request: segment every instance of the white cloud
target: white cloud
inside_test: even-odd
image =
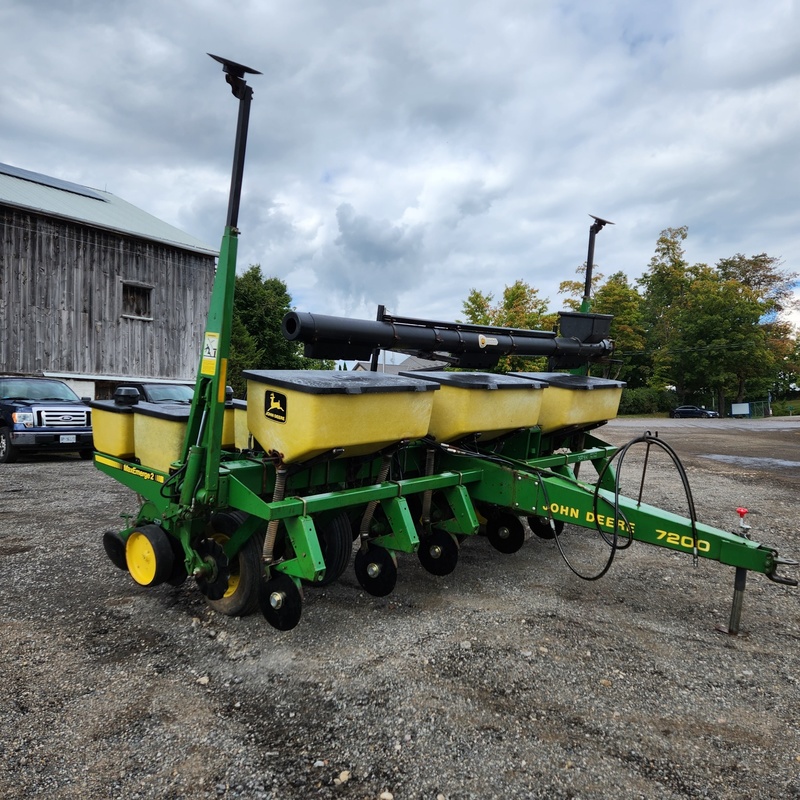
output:
[[[799,12],[795,3],[754,4],[740,0],[649,4],[626,0],[597,4],[500,0],[492,4],[446,0],[434,3],[353,0],[219,4],[210,0],[88,2],[38,11],[35,3],[7,0],[0,9],[0,37],[6,69],[0,92],[5,121],[0,134],[0,161],[108,190],[217,246],[224,225],[237,106],[208,52],[218,53],[263,71],[249,79],[254,93],[241,217],[240,264],[260,263],[265,272],[285,279],[299,309],[370,316],[381,301],[400,314],[454,319],[471,286],[495,292],[522,277],[558,306],[557,285],[585,259],[590,212],[615,221],[598,239],[596,257],[601,270],[642,274],[662,228],[687,224],[689,260],[710,262],[740,252],[781,256],[789,269],[800,268],[800,168],[794,151],[800,134],[800,50],[795,46]]]

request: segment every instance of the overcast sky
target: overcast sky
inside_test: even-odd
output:
[[[519,278],[536,286],[555,311],[563,305],[556,289],[586,258],[590,213],[614,221],[597,238],[596,263],[605,276],[622,269],[633,280],[646,270],[661,229],[688,225],[687,259],[708,264],[735,254],[769,253],[800,272],[800,3],[789,0],[606,0],[602,2],[525,0],[227,0],[0,0],[0,162],[109,191],[218,248],[225,220],[237,108],[220,68],[206,53],[216,53],[263,72],[249,78],[254,93],[240,220],[239,269],[253,263],[286,282],[298,310],[373,318],[378,302],[400,315],[456,319],[471,287],[498,295]]]

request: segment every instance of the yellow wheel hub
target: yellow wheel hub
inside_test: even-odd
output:
[[[155,552],[149,539],[141,531],[134,531],[127,540],[125,550],[127,566],[131,576],[139,585],[149,586],[155,578],[157,565]]]
[[[229,578],[228,587],[223,597],[227,598],[233,595],[237,591],[239,583],[239,574],[231,574]]]
[[[237,591],[239,584],[239,558],[237,554],[230,564],[230,574],[228,582],[228,586],[223,598],[231,597]],[[229,537],[226,535],[215,531],[210,537],[224,548],[225,544],[229,541]]]

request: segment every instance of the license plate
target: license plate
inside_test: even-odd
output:
[[[60,444],[72,444],[76,443],[76,435],[60,435]]]

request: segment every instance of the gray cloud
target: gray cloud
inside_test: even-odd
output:
[[[557,285],[585,258],[590,212],[617,222],[597,240],[597,259],[606,274],[621,268],[634,278],[646,268],[661,228],[687,224],[689,260],[710,262],[738,252],[780,255],[791,269],[800,267],[800,169],[794,152],[800,135],[798,13],[795,3],[765,7],[740,0],[648,4],[639,2],[531,4],[528,0],[499,0],[492,4],[447,0],[425,5],[358,0],[219,4],[206,0],[87,2],[52,5],[44,15],[30,2],[7,0],[0,8],[5,77],[0,86],[0,161],[108,190],[217,246],[224,223],[237,104],[206,51],[224,55],[263,71],[250,81],[255,91],[241,217],[240,263],[255,263],[286,281],[298,308],[370,316],[381,301],[398,313],[454,318],[471,286],[496,293],[519,277],[530,282],[558,307]]]

